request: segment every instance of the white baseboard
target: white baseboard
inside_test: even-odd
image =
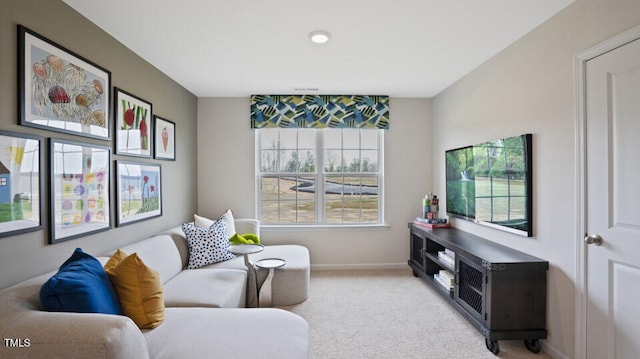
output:
[[[409,269],[408,263],[370,263],[366,264],[312,264],[310,269],[313,270],[363,270],[386,269]]]

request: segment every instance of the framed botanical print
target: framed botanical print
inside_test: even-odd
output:
[[[18,124],[22,125],[106,140],[110,140],[110,91],[111,73],[107,70],[23,26],[18,25],[19,84],[18,88],[20,119]]]
[[[120,226],[161,216],[162,214],[162,193],[161,170],[160,164],[148,163],[142,163],[123,161],[116,161],[116,175],[117,197],[118,204],[117,213],[117,225]]]
[[[110,229],[111,225],[110,209],[111,165],[111,149],[107,147],[84,143],[55,139],[50,139],[50,208],[51,214],[50,243],[55,243]]]
[[[114,108],[116,129],[116,154],[151,158],[153,138],[151,134],[152,104],[136,96],[126,92],[118,88],[114,88]]]
[[[175,134],[176,128],[174,122],[155,116],[154,115],[155,141],[155,152],[154,150],[155,159],[164,160],[176,160],[176,132]]]
[[[44,207],[42,197],[44,185],[43,154],[44,152],[42,148],[43,138],[41,137],[5,131],[0,131],[0,237],[4,237],[27,232],[43,229],[42,216]]]

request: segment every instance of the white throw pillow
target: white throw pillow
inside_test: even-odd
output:
[[[189,259],[187,269],[196,269],[211,264],[224,261],[235,258],[235,255],[227,250],[230,244],[228,234],[226,217],[222,217],[217,220],[208,228],[202,228],[190,223],[184,223],[182,227],[187,239],[189,250]]]
[[[229,237],[230,238],[236,234],[236,230],[235,227],[233,214],[231,209],[227,209],[223,215],[218,219],[225,217],[227,218],[227,225]],[[206,229],[211,227],[215,221],[208,218],[204,217],[194,214],[194,224],[199,227]]]

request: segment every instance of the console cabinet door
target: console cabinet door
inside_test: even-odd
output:
[[[457,262],[457,284],[455,288],[455,301],[459,304],[470,314],[480,322],[484,322],[485,318],[486,294],[486,269],[458,255]]]
[[[418,235],[412,230],[410,233],[410,261],[415,265],[420,268],[423,273],[426,272],[425,263],[424,253],[426,245],[426,239]]]

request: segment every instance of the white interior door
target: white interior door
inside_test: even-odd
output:
[[[588,234],[585,238],[586,270],[586,354],[587,359],[622,358],[635,359],[640,358],[640,38],[592,59],[586,62],[586,226]]]

